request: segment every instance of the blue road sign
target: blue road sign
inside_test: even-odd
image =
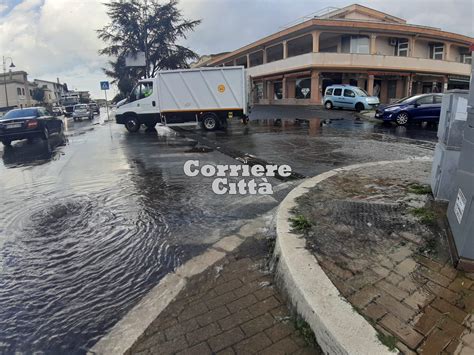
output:
[[[107,81],[101,81],[100,84],[101,90],[109,90],[109,82]]]

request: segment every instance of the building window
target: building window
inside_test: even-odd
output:
[[[408,56],[408,52],[409,44],[408,39],[398,39],[397,41],[396,52],[396,56],[401,56],[406,57]]]
[[[249,62],[250,60],[249,67],[257,66],[263,64],[263,51],[260,51],[252,53],[249,56]]]
[[[283,98],[283,88],[282,83],[281,81],[277,81],[273,83],[274,91],[274,98],[275,100],[279,100]]]
[[[21,88],[17,88],[17,95],[21,95]]]
[[[23,87],[22,89],[22,95],[24,96],[25,95],[25,91]]]
[[[345,53],[366,54],[370,54],[370,44],[369,37],[365,36],[342,36],[342,52]]]
[[[263,82],[259,82],[255,84],[255,98],[256,102],[258,102],[263,99]]]
[[[30,97],[34,96],[33,95],[33,93],[31,89],[29,91]]]
[[[444,44],[440,43],[432,43],[434,44],[430,44],[430,58],[432,59],[439,60],[443,60],[444,52]]]
[[[307,99],[311,98],[311,79],[312,78],[309,77],[305,78],[301,78],[296,80],[295,93],[295,98],[298,99]]]

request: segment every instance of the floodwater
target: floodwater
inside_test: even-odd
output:
[[[0,289],[0,353],[43,351],[48,354],[67,354],[84,353],[102,336],[165,275],[224,236],[232,233],[249,220],[276,207],[294,184],[272,179],[271,184],[281,186],[273,197],[216,195],[211,192],[212,178],[184,176],[183,165],[186,160],[199,159],[201,164],[235,164],[252,156],[263,161],[289,165],[300,175],[311,176],[339,165],[380,158],[373,150],[378,149],[386,159],[430,154],[432,147],[425,143],[401,143],[398,136],[390,132],[377,132],[373,124],[362,129],[353,119],[333,117],[314,120],[282,121],[279,117],[270,118],[262,116],[245,126],[235,123],[226,131],[209,133],[195,130],[180,130],[158,127],[156,131],[128,134],[123,127],[98,119],[93,122],[69,122],[66,142],[52,139],[51,144],[18,142],[10,148],[0,148]],[[420,130],[431,137],[433,132]]]

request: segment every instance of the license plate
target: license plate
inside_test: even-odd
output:
[[[6,128],[9,129],[19,128],[23,126],[22,125],[21,123],[16,123],[14,124],[10,124],[6,125]]]

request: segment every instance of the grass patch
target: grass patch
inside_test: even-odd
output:
[[[292,228],[300,232],[305,232],[311,228],[311,222],[308,221],[305,216],[301,215],[297,215],[296,217],[293,217],[289,219]]]
[[[435,213],[427,208],[423,207],[419,208],[413,208],[411,211],[412,214],[419,219],[421,223],[428,225],[433,225],[435,222],[436,218]]]
[[[390,351],[392,351],[396,349],[396,346],[397,340],[394,336],[390,335],[387,335],[380,332],[377,332],[377,337],[380,342],[384,345],[388,347]]]
[[[295,318],[295,327],[306,343],[306,344],[314,347],[317,346],[317,342],[314,333],[308,323],[300,317]]]
[[[429,185],[421,184],[412,184],[408,186],[408,192],[416,194],[421,195],[431,194],[432,192],[431,188]]]

